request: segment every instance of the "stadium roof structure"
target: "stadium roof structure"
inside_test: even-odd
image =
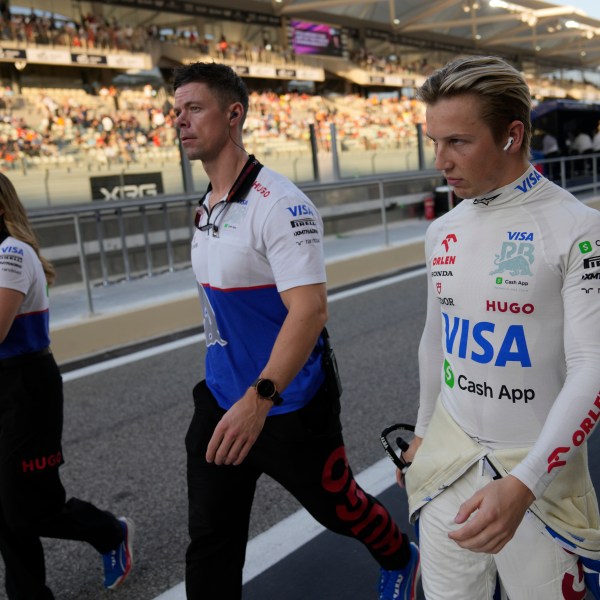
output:
[[[588,71],[600,69],[600,21],[573,7],[535,0],[258,0],[171,0],[102,0],[96,2],[65,0],[36,0],[36,8],[76,16],[82,7],[97,4],[108,6],[119,22],[146,25],[151,23],[181,25],[194,22],[199,12],[190,9],[198,6],[213,7],[221,12],[229,10],[233,19],[254,12],[284,19],[301,19],[363,31],[367,35],[402,46],[412,46],[424,55],[431,50],[449,51],[454,54],[471,53],[500,55],[516,63],[532,62],[542,71],[550,72],[557,69],[580,69]]]
[[[402,44],[410,41],[427,42],[432,48],[453,49],[463,52],[492,53],[512,58],[518,61],[529,60],[549,68],[561,68],[596,69],[600,64],[600,21],[571,6],[532,0],[373,0],[263,0],[257,3],[268,4],[275,14],[286,17],[328,21],[332,24],[366,27],[386,31]]]

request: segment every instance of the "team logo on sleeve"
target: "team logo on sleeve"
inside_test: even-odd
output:
[[[599,268],[600,266],[600,255],[598,256],[592,256],[585,259],[584,258],[583,264],[583,268],[586,269],[590,269]]]
[[[298,219],[294,219],[290,221],[290,224],[293,229],[305,227],[316,227],[316,220],[313,218],[300,218]]]
[[[20,274],[22,270],[24,253],[23,249],[19,247],[10,245],[6,245],[0,247],[0,270],[16,274]]]
[[[305,204],[299,204],[285,208],[293,217],[289,224],[293,230],[293,236],[305,238],[305,236],[321,236],[317,225],[316,216],[312,207]],[[313,237],[309,240],[303,239],[296,243],[300,245],[305,242],[310,243],[320,243],[320,237]]]
[[[317,228],[316,219],[308,217],[306,218],[300,218],[294,219],[290,221],[291,228],[294,230],[293,233],[294,236],[318,235],[319,231]]]
[[[16,246],[6,245],[8,246],[2,246],[1,249],[2,254],[13,254],[23,256],[24,252],[23,249]]]
[[[571,440],[574,448],[581,446],[583,442],[587,440],[589,436],[595,428],[597,423],[600,419],[600,392],[599,392],[589,409],[587,414],[573,432]],[[560,446],[553,450],[547,459],[548,466],[546,471],[549,473],[555,468],[567,465],[565,458],[561,455],[568,453],[572,448],[569,446]]]
[[[588,256],[583,259],[583,267],[584,271],[593,270],[597,272],[586,272],[581,275],[581,281],[600,283],[600,272],[597,271],[600,267],[600,255],[591,255],[593,256]],[[593,251],[594,249],[592,242],[586,240],[577,244],[582,255],[586,255]],[[600,287],[582,287],[581,290],[587,295],[593,294],[596,298],[600,292]],[[596,240],[595,245],[600,247],[600,240]]]
[[[286,208],[294,218],[304,217],[308,216],[313,217],[315,216],[313,209],[309,206],[305,204],[299,204]]]

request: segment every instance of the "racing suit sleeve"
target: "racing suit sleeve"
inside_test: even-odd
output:
[[[441,375],[443,363],[442,332],[442,323],[440,306],[431,283],[431,260],[434,232],[434,228],[430,227],[427,233],[425,243],[425,250],[427,265],[427,310],[426,321],[419,345],[418,356],[420,387],[420,401],[415,434],[420,437],[424,437],[441,390]]]
[[[564,316],[563,339],[566,364],[566,380],[548,415],[539,437],[527,457],[510,472],[529,487],[538,499],[549,484],[589,436],[600,418],[600,314],[600,278],[596,278],[600,271],[600,213],[596,212],[588,220],[585,233],[575,240],[565,260],[562,291]],[[592,278],[587,280],[589,274]]]

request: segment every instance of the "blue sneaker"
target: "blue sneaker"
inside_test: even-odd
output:
[[[119,520],[123,533],[123,540],[116,549],[110,551],[102,555],[104,567],[104,587],[108,589],[114,589],[122,583],[131,570],[133,564],[132,545],[134,530],[134,525],[131,520],[121,516]]]
[[[585,583],[588,591],[592,594],[593,599],[600,600],[600,561],[584,557],[579,557],[583,567]]]
[[[417,545],[412,542],[410,544],[410,560],[402,570],[388,571],[382,568],[378,588],[379,594],[379,600],[415,600],[416,596],[416,589],[420,574],[420,555]]]

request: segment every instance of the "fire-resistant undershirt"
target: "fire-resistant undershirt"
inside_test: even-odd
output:
[[[481,198],[463,201],[454,209],[431,224],[426,234],[426,254],[429,284],[427,320],[419,350],[421,389],[416,435],[424,436],[439,393],[446,409],[466,433],[491,448],[532,447],[526,459],[511,472],[539,496],[586,438],[600,417],[600,212],[588,207],[530,167],[520,179]]]
[[[34,250],[26,243],[9,236],[0,245],[0,288],[12,289],[23,293],[25,296],[6,338],[0,345],[0,359],[6,358],[37,351],[49,346],[49,308],[46,279],[42,265]]]
[[[288,313],[279,294],[294,287],[326,282],[322,238],[322,221],[314,205],[292,182],[264,166],[244,200],[216,203],[209,216],[206,209],[201,209],[199,227],[205,227],[204,231],[197,229],[192,241],[192,264],[198,285],[203,314],[207,348],[206,363],[206,383],[222,408],[227,409],[239,400],[267,363],[277,336]],[[303,368],[282,394],[284,401],[271,409],[270,414],[290,412],[304,406],[316,393],[324,379],[321,364],[321,341]]]

